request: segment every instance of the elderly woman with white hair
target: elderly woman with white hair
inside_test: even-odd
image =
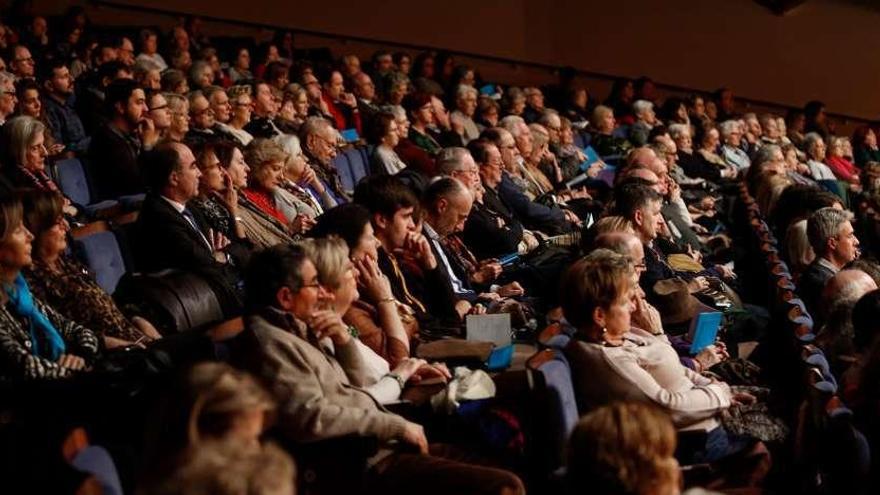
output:
[[[616,123],[614,111],[609,106],[599,105],[594,110],[592,116],[591,123],[594,133],[591,143],[592,148],[602,157],[617,156],[622,156],[629,152],[633,147],[632,143],[625,139],[614,135],[613,133],[616,127]]]
[[[636,146],[642,146],[647,144],[650,132],[658,123],[652,102],[645,100],[636,100],[632,106],[636,121],[630,128],[629,139],[631,143]]]
[[[304,155],[298,137],[290,135],[282,135],[274,139],[286,154],[286,158],[283,168],[283,176],[278,187],[275,191],[275,204],[284,214],[288,218],[294,218],[298,215],[304,215],[309,218],[313,219],[322,214],[324,210],[336,206],[336,202],[324,187]],[[318,191],[317,195],[311,190]]]
[[[727,164],[733,167],[738,171],[742,171],[748,168],[751,164],[749,157],[742,148],[743,129],[741,122],[734,120],[728,120],[720,123],[719,130],[722,143],[721,152],[721,156]]]
[[[860,184],[860,176],[858,168],[851,160],[846,157],[849,145],[849,141],[846,137],[832,136],[829,140],[828,150],[825,162],[839,180],[849,183],[851,188]]]
[[[468,85],[461,84],[457,86],[455,104],[456,109],[452,112],[450,118],[454,121],[458,122],[463,130],[462,137],[463,145],[471,141],[478,138],[480,132],[476,124],[473,120],[477,105],[478,93],[476,89]]]

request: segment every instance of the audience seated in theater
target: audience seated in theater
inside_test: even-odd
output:
[[[748,169],[751,164],[748,154],[742,149],[743,130],[743,126],[740,121],[732,120],[728,120],[720,123],[719,130],[722,144],[720,154],[726,164],[734,169],[739,173],[743,173]]]
[[[238,85],[228,88],[227,93],[232,109],[227,131],[236,138],[241,146],[246,146],[253,139],[253,135],[246,131],[245,127],[250,123],[253,109],[251,94],[251,86],[243,85]]]
[[[443,100],[436,96],[431,96],[431,105],[433,109],[433,123],[425,127],[429,135],[442,147],[464,146],[464,143],[462,138],[463,130],[461,123],[457,121],[453,121],[445,107]]]
[[[305,215],[313,220],[326,209],[332,208],[336,203],[332,196],[324,186],[314,170],[307,161],[297,137],[287,135],[276,139],[287,156],[284,166],[283,176],[275,196],[276,206],[289,218],[299,215]]]
[[[273,96],[271,86],[264,81],[258,80],[251,85],[252,90],[251,95],[253,103],[251,120],[242,128],[254,137],[271,138],[283,134],[274,121],[278,113],[279,107],[278,103]]]
[[[502,128],[494,128],[485,130],[481,137],[488,139],[498,148],[504,165],[500,181],[493,191],[504,204],[528,228],[552,235],[570,232],[580,221],[576,215],[570,211],[555,205],[551,206],[532,201],[525,193],[522,187],[516,183],[515,179],[523,179],[515,175],[519,169],[519,163],[522,158],[519,153],[513,137],[508,131]]]
[[[625,155],[632,148],[632,144],[624,138],[613,135],[617,123],[615,119],[615,112],[607,106],[599,105],[593,110],[591,124],[594,131],[593,137],[590,144],[599,156],[605,158],[605,157]]]
[[[445,282],[443,273],[429,241],[417,228],[416,216],[420,214],[419,199],[395,176],[379,175],[364,179],[356,188],[354,201],[368,209],[375,235],[380,244],[377,261],[382,272],[389,278],[395,298],[413,309],[423,335],[438,332],[442,334],[459,331],[460,319],[454,309],[454,299]],[[428,309],[427,301],[422,300],[418,295],[423,288],[444,290],[434,296],[446,298],[450,305],[441,313],[435,314]],[[423,286],[415,287],[413,278],[404,274],[404,263],[412,270],[419,269]]]
[[[358,338],[393,367],[409,356],[418,332],[418,322],[415,318],[413,309],[395,297],[389,280],[378,267],[378,251],[380,244],[374,233],[368,210],[360,205],[353,203],[339,206],[329,210],[321,216],[309,235],[316,238],[336,236],[344,240],[349,249],[349,256],[359,272],[358,287],[360,296],[343,315],[344,321],[358,329]]]
[[[834,136],[829,138],[828,150],[825,162],[832,171],[838,180],[848,183],[850,188],[859,187],[861,181],[859,171],[855,164],[845,156],[845,150],[849,143],[848,139],[844,137]]]
[[[825,207],[816,211],[809,217],[807,227],[807,237],[816,257],[803,273],[798,283],[798,291],[811,315],[820,316],[821,295],[826,283],[847,264],[859,256],[859,240],[856,236],[851,222],[852,214],[844,210],[832,207]]]
[[[659,122],[657,119],[653,103],[645,100],[637,100],[632,104],[635,121],[629,128],[629,141],[635,146],[643,146],[647,144],[650,132]]]
[[[139,316],[128,318],[116,305],[112,298],[96,282],[85,267],[66,253],[68,246],[67,238],[69,226],[62,213],[63,199],[57,192],[31,190],[23,196],[24,218],[25,226],[33,234],[32,265],[23,271],[32,293],[39,299],[75,322],[95,332],[103,340],[105,348],[111,348],[159,339],[161,335],[149,321]]]
[[[374,114],[367,124],[365,130],[365,137],[368,143],[375,147],[370,157],[370,169],[373,174],[385,174],[394,175],[407,167],[406,163],[398,156],[395,150],[403,137],[395,115],[389,112],[380,112]]]
[[[16,109],[17,101],[14,76],[10,72],[0,71],[0,126],[4,125],[7,120],[12,117]]]
[[[709,123],[703,127],[703,132],[702,136],[699,140],[699,148],[697,151],[707,164],[713,165],[720,169],[719,174],[722,179],[735,179],[740,172],[735,166],[728,164],[725,160],[718,152],[721,141],[720,133],[717,127],[713,124]]]
[[[250,53],[247,48],[239,48],[236,52],[236,56],[228,70],[228,74],[233,84],[239,84],[244,83],[250,80],[254,77],[250,70],[251,60]]]
[[[480,132],[481,132],[487,128],[497,127],[500,117],[500,107],[497,101],[485,95],[479,95],[477,103],[477,107],[475,112],[474,119]]]
[[[94,179],[97,187],[97,197],[101,199],[114,199],[121,196],[144,193],[144,184],[138,164],[138,157],[141,153],[144,122],[148,111],[144,91],[129,79],[121,79],[113,82],[107,87],[105,105],[110,120],[97,128],[92,136],[89,151]]]
[[[358,108],[361,115],[361,119],[369,119],[379,111],[379,107],[377,98],[376,87],[370,75],[364,72],[359,72],[352,77],[353,83],[353,93],[357,99]]]
[[[289,242],[289,236],[298,236],[308,231],[314,223],[310,216],[297,214],[289,219],[277,206],[277,197],[280,184],[283,179],[283,171],[287,157],[286,153],[276,142],[267,139],[257,138],[244,151],[244,158],[250,169],[248,177],[248,186],[243,189],[241,201],[245,204],[250,204],[254,206],[253,210],[258,212],[284,234],[285,239],[280,239],[276,242]]]
[[[451,113],[450,117],[453,121],[457,121],[463,130],[462,140],[465,145],[469,142],[479,137],[480,130],[477,125],[473,120],[477,105],[478,91],[472,86],[459,85],[456,90],[455,95],[456,96],[455,103],[456,110]]]
[[[380,93],[380,98],[385,105],[402,106],[405,96],[410,92],[410,79],[404,74],[394,71],[389,73],[381,79],[382,83],[382,89]]]
[[[147,111],[145,115],[148,127],[151,124],[155,132],[155,136],[160,140],[167,135],[172,124],[173,116],[167,100],[161,91],[146,91]],[[157,142],[144,143],[144,149],[148,149],[154,147]]]
[[[145,91],[161,91],[161,74],[159,70],[155,69],[151,69],[137,62],[133,69],[133,77],[139,86],[143,87]]]
[[[525,230],[520,222],[501,200],[496,191],[501,181],[504,168],[503,161],[496,145],[483,139],[470,142],[468,147],[472,158],[478,166],[481,183],[480,187],[472,189],[475,197],[473,207],[462,233],[464,241],[479,259],[497,258],[513,253],[525,254],[535,249],[538,245],[538,240],[534,234]]]
[[[338,133],[327,120],[319,117],[310,117],[304,124],[300,132],[300,141],[304,155],[322,184],[325,191],[331,195],[336,204],[346,203],[350,200],[348,192],[344,190],[338,173],[332,161],[337,155],[337,141],[339,137]],[[309,185],[313,193],[319,196],[324,193]]]
[[[853,133],[852,140],[855,162],[858,167],[863,168],[869,162],[880,162],[880,149],[878,146],[876,133],[869,127],[864,125],[856,128],[855,132]]]
[[[616,495],[620,494],[645,495],[680,493],[681,475],[678,462],[674,456],[676,448],[676,432],[667,414],[655,407],[638,402],[616,402],[596,409],[580,419],[568,442],[567,456],[566,484],[571,493],[593,493],[597,495]]]
[[[329,113],[332,117],[332,121],[337,130],[356,129],[359,135],[362,134],[361,117],[356,98],[352,93],[346,92],[341,72],[333,71],[327,77],[323,86],[322,97]]]
[[[719,461],[730,456],[748,456],[749,465],[744,482],[751,484],[758,482],[769,466],[769,457],[764,445],[753,439],[728,433],[720,422],[721,414],[733,405],[754,403],[755,397],[747,393],[734,391],[726,383],[705,377],[683,366],[674,350],[665,339],[631,326],[632,298],[634,287],[632,262],[626,257],[601,248],[573,264],[561,280],[562,307],[566,318],[578,331],[564,351],[571,364],[574,389],[580,413],[620,400],[629,400],[653,403],[670,413],[673,422],[679,430],[706,432],[706,444],[697,448],[680,450],[677,457],[686,463]]]
[[[162,141],[182,143],[187,136],[191,128],[190,105],[189,100],[184,96],[174,93],[164,93],[171,116],[171,124],[162,137]]]
[[[15,196],[0,197],[0,290],[0,352],[2,365],[0,376],[7,381],[65,378],[88,369],[94,362],[100,348],[100,341],[95,334],[59,313],[32,294],[21,271],[32,265],[32,242],[34,238],[25,226],[21,201]]]
[[[43,74],[41,79],[44,92],[43,109],[45,119],[56,141],[64,145],[66,151],[77,153],[85,153],[88,148],[90,138],[87,136],[81,120],[73,106],[73,96],[74,85],[68,69],[64,62],[60,60],[45,64]]]
[[[272,444],[261,445],[260,438],[276,408],[275,400],[252,376],[223,363],[202,362],[190,368],[164,399],[156,425],[164,430],[148,436],[147,463],[140,480],[138,493],[187,495],[206,490],[216,493],[293,493],[295,469],[289,456]],[[233,492],[232,486],[242,490]]]
[[[240,151],[235,157],[232,145],[228,143],[204,143],[192,148],[200,173],[198,195],[189,201],[188,207],[201,215],[210,229],[230,240],[230,246],[226,249],[239,265],[244,266],[255,243],[249,238],[247,224],[254,221],[250,216],[250,212],[242,212],[245,208],[239,204],[239,189],[244,186],[249,169],[242,158]]]
[[[192,145],[201,142],[213,142],[230,139],[220,127],[215,119],[215,112],[208,99],[202,91],[198,90],[190,93],[189,98],[189,105],[191,124],[185,138],[186,141]]]
[[[527,87],[523,90],[526,100],[526,104],[521,116],[527,124],[536,123],[545,109],[545,98],[543,93],[539,87]]]
[[[140,47],[141,51],[136,58],[137,63],[142,64],[146,67],[160,71],[164,71],[168,66],[161,54],[158,53],[158,37],[155,31],[145,29],[140,31]]]
[[[804,135],[803,149],[807,156],[807,165],[809,169],[809,174],[812,179],[816,181],[835,181],[837,179],[832,170],[824,162],[826,155],[826,145],[823,138],[819,133],[811,132]]]
[[[521,481],[510,472],[430,455],[423,427],[387,411],[361,387],[368,372],[357,346],[342,319],[331,309],[320,309],[320,301],[326,296],[313,263],[298,246],[276,246],[254,256],[248,269],[247,284],[247,328],[232,348],[235,359],[264,380],[279,402],[278,431],[288,441],[301,444],[351,435],[375,437],[381,446],[363,485],[369,492],[410,493],[415,490],[427,493],[525,493]],[[327,337],[334,344],[332,352],[318,341]],[[399,449],[408,445],[415,453],[405,453]],[[337,473],[351,477],[357,473]]]
[[[225,316],[232,317],[240,311],[241,267],[234,266],[234,260],[226,250],[231,241],[222,234],[211,229],[200,213],[192,211],[185,205],[198,195],[200,173],[193,152],[185,145],[178,143],[162,143],[142,156],[144,176],[148,191],[135,227],[135,256],[140,269],[150,272],[172,269],[195,274],[204,278],[214,291]]]
[[[408,141],[414,144],[433,157],[437,155],[442,147],[439,143],[428,130],[429,126],[435,125],[435,113],[432,98],[429,94],[417,92],[407,95],[403,102],[403,106],[406,110],[411,123],[408,135]],[[407,161],[407,157],[402,154],[404,160]],[[429,175],[425,171],[421,171]]]
[[[388,329],[393,334],[400,334],[403,328],[396,310],[386,312],[387,321],[381,322],[369,315],[354,322],[348,321],[346,317],[358,299],[360,290],[390,294],[390,286],[386,277],[381,274],[374,260],[368,265],[349,259],[349,251],[344,241],[334,236],[330,238],[308,239],[302,245],[308,257],[313,261],[318,272],[318,280],[325,292],[321,304],[334,311],[349,327],[353,342],[358,348],[366,369],[361,386],[381,404],[388,404],[399,401],[404,388],[400,385],[409,382],[417,383],[426,378],[439,378],[443,383],[452,377],[445,365],[430,365],[424,360],[405,356],[392,362],[375,352],[360,339],[361,325],[369,332],[371,326],[375,331],[383,332],[383,328],[377,328],[379,323],[400,327],[395,330]],[[332,346],[332,342],[326,341],[322,345]],[[363,284],[358,284],[362,277]]]
[[[869,275],[858,269],[847,268],[838,272],[828,280],[821,294],[823,304],[818,319],[823,322],[815,340],[815,344],[822,349],[836,376],[841,376],[854,352],[854,334],[852,316],[854,306],[865,294],[877,289],[877,285]]]

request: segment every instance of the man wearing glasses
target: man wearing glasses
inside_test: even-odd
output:
[[[16,91],[14,83],[14,75],[8,72],[2,71],[0,74],[0,126],[4,125],[6,120],[12,116],[15,111],[17,104]]]
[[[12,49],[13,58],[10,65],[13,73],[17,79],[33,79],[35,76],[35,62],[29,49],[23,45],[17,45]]]

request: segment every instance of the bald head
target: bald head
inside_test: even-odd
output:
[[[643,146],[632,150],[627,157],[627,166],[632,167],[646,167],[654,160],[658,158],[654,150],[647,146]]]
[[[625,232],[609,232],[601,234],[596,238],[595,245],[595,249],[602,248],[609,249],[613,251],[630,257],[637,263],[641,262],[644,257],[643,245],[637,236],[631,233]]]
[[[876,283],[868,274],[861,270],[855,269],[845,269],[834,275],[826,284],[822,294],[823,300],[828,302],[828,307],[832,307],[838,303],[847,300],[857,300],[867,293],[878,288]]]

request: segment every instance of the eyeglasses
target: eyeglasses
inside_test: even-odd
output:
[[[32,57],[28,57],[26,58],[16,58],[15,61],[18,62],[34,63],[34,59]]]
[[[209,107],[204,109],[198,110],[193,109],[191,112],[193,116],[208,115],[214,115],[214,110]]]
[[[160,105],[149,109],[149,111],[156,111],[168,108],[168,105],[166,104],[164,105]]]

